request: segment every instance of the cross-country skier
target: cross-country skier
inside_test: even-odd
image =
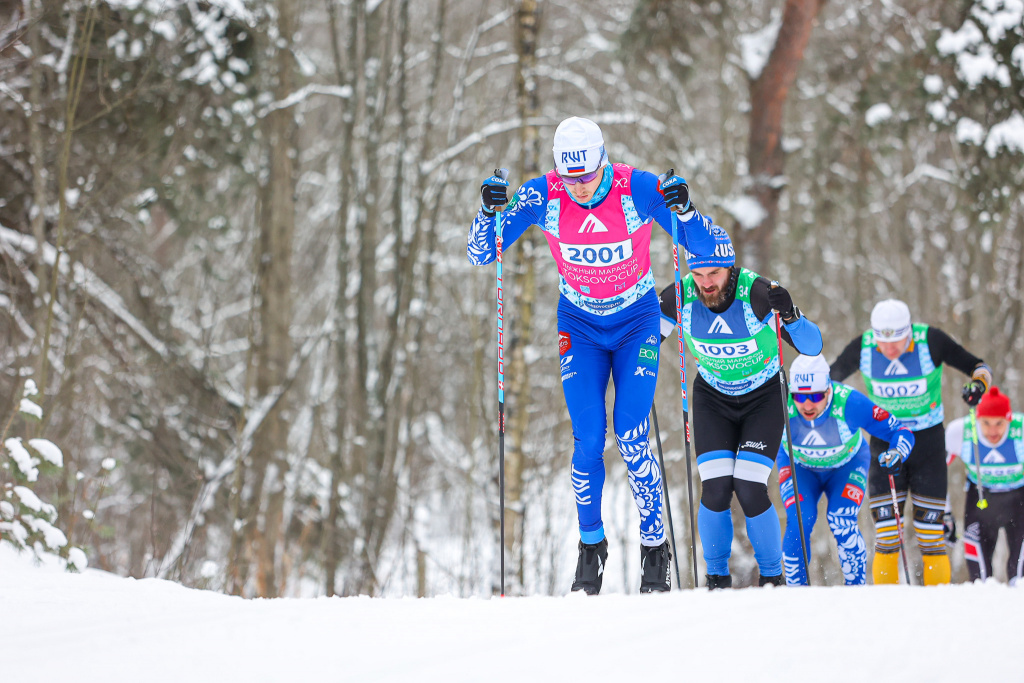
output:
[[[785,442],[780,447],[777,459],[781,496],[788,516],[783,545],[787,585],[805,585],[809,582],[803,561],[792,477],[797,479],[806,544],[809,549],[811,533],[817,517],[818,501],[823,493],[828,497],[827,522],[836,540],[841,567],[846,585],[864,585],[866,577],[866,546],[858,525],[858,516],[866,490],[870,451],[860,429],[886,442],[902,461],[908,456],[914,444],[914,435],[893,416],[853,388],[830,379],[828,365],[823,356],[800,355],[791,366],[789,376],[790,385],[789,418],[795,461],[792,466]]]
[[[802,353],[815,356],[823,350],[820,329],[800,313],[788,291],[751,271],[736,266],[733,246],[727,233],[717,226],[712,229],[717,245],[712,256],[685,255],[690,271],[683,282],[681,319],[685,341],[699,368],[692,390],[693,437],[702,490],[698,516],[698,528],[707,569],[706,584],[709,589],[732,587],[729,563],[734,532],[730,506],[734,491],[746,518],[746,528],[760,571],[759,585],[784,583],[780,522],[768,494],[767,483],[782,438],[785,420],[780,385],[780,358],[773,311],[780,312],[783,325],[782,337]],[[674,285],[661,293],[663,316],[676,320]]]
[[[1009,551],[1007,574],[1011,584],[1016,584],[1024,574],[1024,413],[1012,412],[1010,399],[993,386],[985,394],[977,406],[975,420],[970,416],[952,421],[946,429],[945,440],[950,462],[955,455],[963,461],[967,474],[963,540],[965,557],[971,581],[992,577],[992,559],[1000,527],[1005,530]],[[978,459],[980,459],[981,480],[986,506],[979,510]]]
[[[915,446],[905,463],[885,455],[890,451],[884,440],[872,437],[869,445],[873,457],[869,472],[869,502],[876,529],[876,541],[872,572],[874,584],[898,583],[899,537],[891,498],[888,475],[893,473],[901,514],[909,488],[914,508],[913,526],[923,558],[925,586],[950,582],[950,567],[944,539],[943,518],[947,489],[941,384],[943,365],[948,364],[971,377],[963,388],[962,398],[970,406],[976,405],[991,383],[990,368],[937,327],[912,322],[909,309],[903,301],[889,299],[877,303],[871,314],[871,328],[851,341],[831,366],[831,378],[841,382],[856,370],[860,370],[870,399],[893,414],[915,434]]]
[[[532,225],[541,227],[559,270],[558,339],[562,387],[573,428],[574,442],[571,471],[580,528],[578,563],[572,589],[596,595],[601,588],[608,546],[600,512],[605,473],[606,392],[610,376],[615,386],[613,425],[619,450],[626,464],[633,495],[640,514],[641,564],[641,592],[668,591],[671,556],[662,514],[662,473],[648,442],[649,420],[658,372],[660,314],[650,258],[652,219],[668,231],[671,225],[670,207],[686,212],[680,220],[680,238],[695,253],[713,252],[709,221],[691,208],[686,181],[675,175],[660,180],[654,174],[609,161],[600,127],[586,118],[572,117],[559,124],[553,137],[554,170],[524,183],[507,205],[507,182],[497,174],[482,184],[482,205],[469,232],[468,257],[474,265],[490,264],[496,257],[494,210],[502,208],[502,243],[508,247]]]

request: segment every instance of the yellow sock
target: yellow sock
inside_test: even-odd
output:
[[[899,556],[898,552],[882,553],[876,551],[873,561],[872,568],[873,581],[875,585],[890,584],[899,584],[898,558]]]
[[[940,555],[926,555],[922,556],[924,567],[924,585],[929,586],[949,584],[951,579],[951,569],[948,555],[944,554]]]

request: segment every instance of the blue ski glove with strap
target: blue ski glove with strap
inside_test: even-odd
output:
[[[887,469],[889,474],[895,475],[900,471],[902,463],[908,458],[912,449],[912,444],[902,433],[897,432],[896,437],[890,444],[890,448],[878,456],[879,463],[882,467]]]
[[[685,213],[692,208],[689,195],[687,182],[684,179],[674,174],[674,169],[670,169],[659,177],[658,191],[662,194],[669,209],[679,214]]]
[[[503,168],[495,170],[493,175],[485,180],[481,187],[482,206],[486,214],[493,215],[496,209],[504,207],[508,202],[508,198],[507,191],[509,186],[507,181],[508,175],[508,170]]]
[[[891,448],[878,455],[878,461],[881,466],[887,470],[887,473],[894,476],[898,474],[901,468],[904,458],[901,452],[895,448]]]

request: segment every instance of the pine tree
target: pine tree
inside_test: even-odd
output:
[[[6,437],[17,415],[26,428],[34,421],[41,421],[44,410],[32,399],[39,394],[35,382],[29,378],[25,383],[19,405],[9,418],[3,433],[3,451],[8,457],[0,465],[0,482],[2,489],[0,500],[0,543],[7,543],[20,550],[30,549],[39,560],[46,555],[57,555],[64,559],[69,570],[80,571],[87,567],[87,559],[83,550],[69,545],[66,534],[57,526],[57,511],[55,506],[43,500],[38,494],[36,488],[63,467],[63,453],[55,444],[44,438],[23,439],[16,436]]]

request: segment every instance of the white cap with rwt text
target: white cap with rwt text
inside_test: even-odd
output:
[[[822,354],[813,356],[803,355],[798,356],[793,362],[790,369],[789,386],[791,393],[813,393],[824,392],[831,386],[830,367]]]
[[[872,311],[870,320],[875,340],[883,342],[892,342],[904,339],[911,333],[911,317],[909,308],[903,301],[892,299],[887,299],[876,304]]]
[[[590,173],[596,170],[607,161],[602,131],[598,125],[591,120],[579,117],[571,117],[561,122],[556,129],[554,136],[553,153],[556,171],[559,175],[572,176]]]

